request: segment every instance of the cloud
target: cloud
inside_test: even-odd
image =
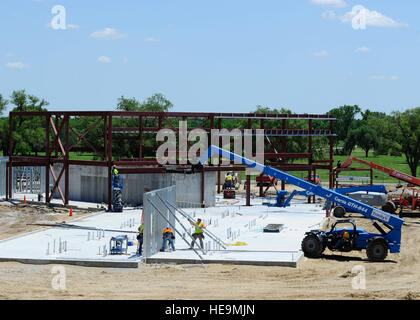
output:
[[[343,0],[310,0],[311,3],[315,5],[318,5],[327,6],[339,8],[346,7],[347,5],[345,1]]]
[[[372,10],[370,10],[360,5],[358,5],[353,7],[351,11],[349,11],[342,15],[339,15],[332,11],[331,10],[323,13],[322,16],[323,18],[332,19],[337,19],[344,23],[350,23],[354,29],[366,29],[367,26],[376,27],[404,27],[408,26],[407,24],[402,22],[398,22],[387,16],[379,12]]]
[[[388,80],[395,81],[399,79],[399,77],[395,75],[390,76],[378,75],[372,75],[370,78],[373,80]]]
[[[110,58],[106,56],[101,56],[99,57],[98,57],[97,61],[103,63],[110,63],[112,62],[111,58]]]
[[[23,64],[25,63],[19,62],[9,62],[4,65],[8,68],[17,69],[22,69],[27,68],[27,65]]]
[[[329,55],[328,51],[324,50],[322,50],[318,52],[313,52],[312,55],[318,57],[322,57],[327,56]]]
[[[115,29],[111,28],[105,28],[105,29],[93,32],[90,36],[94,38],[100,39],[113,40],[125,38],[129,37],[126,34],[120,33]]]
[[[152,37],[148,37],[150,38],[147,38],[143,41],[148,42],[160,42],[160,40]]]
[[[355,52],[366,53],[371,52],[372,50],[371,48],[365,47],[360,47],[356,49]]]

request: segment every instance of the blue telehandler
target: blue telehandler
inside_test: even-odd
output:
[[[297,195],[308,197],[314,196],[314,194],[305,190],[301,191],[295,190],[292,191],[288,197],[287,195],[289,194],[286,190],[276,191],[276,203],[268,203],[267,205],[271,207],[275,206],[278,207],[285,207],[290,206],[291,200]],[[385,185],[366,185],[368,186],[346,187],[342,188],[338,188],[332,189],[341,194],[347,194],[351,193],[364,191],[369,192],[381,193],[385,194],[387,193]],[[336,207],[333,212],[334,216],[339,218],[343,217],[346,212],[344,208],[340,207]],[[340,217],[336,212],[338,208],[342,208],[344,211]]]
[[[372,261],[383,261],[386,257],[388,253],[399,253],[401,241],[401,230],[404,220],[386,212],[348,197],[338,192],[311,183],[279,170],[248,159],[236,154],[213,145],[211,145],[206,152],[200,159],[200,164],[203,165],[214,155],[219,155],[225,158],[232,160],[237,164],[245,165],[258,171],[299,187],[315,195],[352,209],[353,211],[361,214],[372,220],[373,224],[379,233],[371,233],[357,227],[353,220],[339,220],[334,223],[329,231],[317,230],[312,230],[306,233],[301,245],[301,248],[306,257],[319,258],[327,247],[333,251],[349,252],[355,250],[366,250],[368,259]],[[337,228],[344,224],[348,224],[350,227]]]

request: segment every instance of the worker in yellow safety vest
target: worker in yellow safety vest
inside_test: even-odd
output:
[[[166,250],[166,246],[167,242],[169,242],[172,248],[172,251],[175,251],[174,241],[175,237],[173,230],[169,227],[165,227],[163,231],[163,240],[162,247],[160,251],[163,252]]]
[[[197,239],[197,237],[200,241],[200,245],[202,249],[204,248],[203,243],[204,236],[203,231],[203,229],[206,229],[206,227],[204,223],[202,222],[200,218],[198,218],[196,223],[190,222],[191,225],[195,226],[195,230],[192,236],[194,238],[192,242],[191,241],[190,249],[192,249]]]
[[[231,189],[232,187],[233,176],[229,173],[228,173],[225,179],[226,184],[226,188]]]
[[[137,236],[138,244],[138,250],[137,250],[139,255],[142,255],[143,236],[144,227],[141,223],[138,229],[139,233]]]

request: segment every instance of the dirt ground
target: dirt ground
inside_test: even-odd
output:
[[[65,290],[54,289],[55,274],[54,265],[33,265],[10,262],[0,262],[0,299],[27,299],[31,300],[46,299],[107,299],[150,299],[167,299],[246,300],[319,299],[324,300],[347,299],[420,299],[420,218],[405,218],[406,223],[403,227],[401,253],[397,254],[389,254],[385,262],[375,263],[367,261],[365,252],[335,253],[326,250],[322,258],[318,259],[302,258],[297,268],[220,265],[142,265],[137,269],[122,269],[63,266],[65,275]],[[37,228],[26,224],[30,223],[52,221],[69,221],[68,209],[50,209],[42,206],[36,207],[25,205],[10,206],[3,203],[0,207],[0,238],[4,238],[30,231]],[[370,221],[354,213],[352,217],[360,227],[373,231]],[[356,282],[365,274],[365,288],[361,287],[362,282]],[[88,213],[75,211],[74,219]],[[360,286],[353,288],[353,282]]]

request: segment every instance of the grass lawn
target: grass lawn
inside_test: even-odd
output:
[[[391,169],[395,169],[404,173],[411,175],[411,171],[407,163],[404,155],[400,156],[390,156],[386,155],[374,156],[372,150],[369,154],[370,157],[366,158],[365,153],[362,149],[356,148],[351,155],[359,159],[371,162],[374,162],[378,164]],[[397,179],[390,177],[388,174],[373,170],[374,178],[374,183],[378,184],[383,183],[398,183]],[[370,171],[361,171],[359,172],[342,172],[340,176],[349,176],[370,177]],[[329,170],[318,170],[317,173],[320,177],[321,181],[325,183],[329,181]],[[292,171],[287,173],[289,173],[302,179],[306,178],[308,172],[296,171],[297,172]],[[343,164],[348,157],[349,156],[339,156],[335,155],[334,158],[334,167],[339,159]],[[354,161],[350,167],[359,168],[367,168],[369,167]],[[308,163],[304,160],[294,161],[294,163]],[[417,176],[420,176],[420,166],[417,171]],[[245,179],[245,173],[242,173],[242,179]]]
[[[369,152],[369,157],[366,158],[365,153],[362,149],[357,148],[352,152],[352,156],[354,156],[359,159],[371,162],[374,162],[378,164],[388,168],[397,170],[405,173],[411,175],[411,171],[407,163],[404,155],[400,156],[394,156],[384,155],[374,156],[373,151]],[[387,174],[380,171],[375,170],[373,171],[374,177],[374,183],[393,183],[399,181],[396,179],[391,177]],[[357,176],[370,177],[370,171],[362,171],[360,172],[342,172],[340,176]],[[325,182],[329,181],[328,174],[329,174],[327,170],[319,170],[318,174],[320,175],[321,181]],[[341,163],[343,163],[347,160],[348,156],[339,156],[335,155],[334,158],[334,167],[339,159]],[[369,168],[364,165],[357,162],[353,162],[351,167],[358,168]],[[306,173],[302,172],[296,172],[295,175],[299,177],[306,177]],[[417,171],[417,176],[420,176],[420,166]]]

